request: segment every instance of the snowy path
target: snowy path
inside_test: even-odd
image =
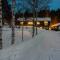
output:
[[[23,43],[16,46],[11,46],[13,47],[5,49],[1,51],[0,52],[0,60],[60,60],[60,35],[59,37],[60,31],[59,33],[54,31],[50,31],[40,30],[38,35],[32,39]]]

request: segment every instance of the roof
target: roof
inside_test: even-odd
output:
[[[40,21],[45,21],[46,20],[47,21],[51,21],[51,18],[49,17],[42,18],[38,17],[37,20]],[[34,19],[32,17],[26,19],[27,21],[31,21]],[[20,21],[23,21],[23,18],[19,18],[16,20]],[[35,22],[36,20],[36,18],[34,18]],[[24,20],[25,22],[25,17]]]
[[[50,27],[59,26],[60,26],[60,23],[57,23],[53,25]]]

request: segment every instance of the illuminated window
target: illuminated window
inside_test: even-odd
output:
[[[44,28],[40,27],[40,31],[41,30]]]
[[[44,21],[44,25],[48,25],[48,21]]]
[[[32,25],[34,23],[32,22],[28,22],[29,25]]]
[[[51,30],[51,28],[48,29]]]
[[[41,22],[37,22],[38,26],[40,23]]]
[[[20,23],[22,26],[24,22],[20,22]]]

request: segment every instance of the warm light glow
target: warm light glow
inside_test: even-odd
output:
[[[32,25],[34,23],[32,22],[28,22],[28,24]]]
[[[51,28],[48,29],[51,30]]]
[[[40,23],[41,22],[37,22],[38,26]]]
[[[48,21],[44,21],[44,25],[48,25]]]
[[[22,26],[24,22],[20,22],[20,23]]]
[[[55,25],[50,26],[53,27],[57,25]]]
[[[40,31],[41,30],[44,28],[40,27]]]
[[[51,26],[52,27],[60,25],[60,23],[57,23]]]

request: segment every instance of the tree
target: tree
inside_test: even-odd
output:
[[[3,20],[5,19],[8,24],[11,25],[12,14],[11,9],[11,5],[8,4],[7,0],[2,0],[2,6],[3,16]],[[5,21],[3,21],[3,22],[4,22]]]
[[[2,5],[0,5],[0,49],[2,49]],[[2,0],[0,0],[0,4],[2,4]]]
[[[55,10],[51,10],[51,14],[50,12],[51,18],[52,18],[56,16],[56,11]]]
[[[12,0],[12,4],[11,8],[12,12],[12,19],[11,23],[12,29],[12,39],[11,44],[13,45],[15,42],[15,16],[14,11],[15,13],[15,7],[16,1],[14,0]]]
[[[29,10],[27,9],[24,14],[25,20],[29,17],[28,14],[29,14]]]
[[[35,15],[36,17],[36,22],[37,20],[37,11],[45,9],[49,8],[48,7],[48,2],[49,4],[51,0],[28,0],[28,4],[31,6],[33,14],[33,31],[32,38],[34,35],[35,30],[34,27],[34,23],[35,25],[34,21]],[[36,29],[36,35],[37,33],[37,27]],[[36,13],[35,14],[35,12],[36,12]],[[37,23],[36,24],[37,26]]]
[[[56,12],[56,17],[57,15],[58,22],[60,22],[60,10],[59,8]]]
[[[26,10],[26,9],[30,9],[33,13],[33,31],[32,38],[34,36],[35,28],[34,29],[35,24],[34,19],[36,16],[36,22],[37,20],[37,15],[38,17],[37,12],[40,10],[47,9],[48,5],[48,2],[49,4],[51,0],[22,0],[22,6],[21,3],[17,4],[21,6],[18,7],[20,7],[22,11],[23,17],[23,22],[24,20],[24,14]],[[29,8],[25,6],[26,4],[27,3],[30,8]],[[22,37],[23,35],[23,25],[22,27]],[[36,35],[37,33],[37,27],[36,29]],[[14,0],[13,0],[11,1],[16,1]],[[13,18],[12,22],[14,20]],[[21,7],[22,7],[23,8],[21,8]],[[18,11],[18,10],[17,9],[17,11]],[[37,23],[36,24],[37,26]],[[22,39],[23,41],[23,38]]]

